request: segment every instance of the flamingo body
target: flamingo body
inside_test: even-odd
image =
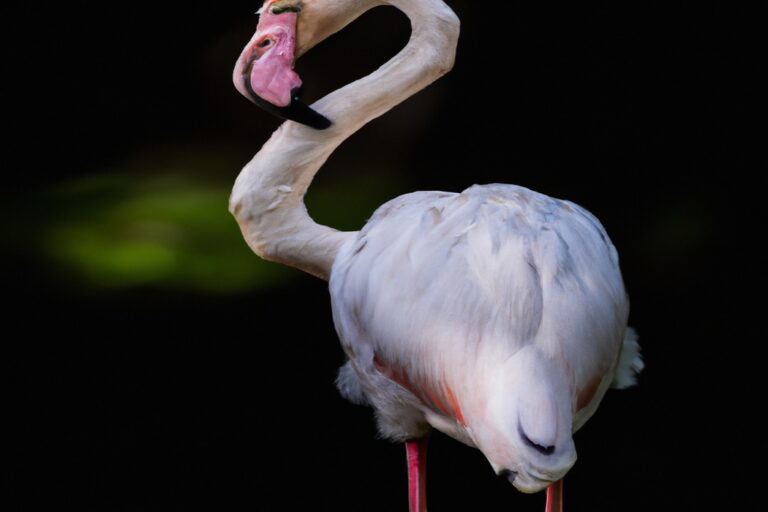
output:
[[[497,471],[508,469],[517,473],[516,486],[531,492],[560,478],[576,460],[571,435],[594,411],[615,375],[627,327],[628,303],[619,268],[617,253],[596,217],[574,203],[554,199],[518,186],[496,184],[470,187],[462,193],[420,192],[400,196],[379,208],[363,229],[341,247],[330,274],[330,289],[335,325],[350,363],[340,373],[339,384],[343,394],[358,402],[367,401],[375,408],[382,436],[397,440],[420,438],[433,427],[467,444],[481,449]]]

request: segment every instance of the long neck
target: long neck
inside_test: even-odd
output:
[[[353,233],[341,232],[314,222],[307,212],[303,199],[314,176],[330,155],[341,143],[368,122],[378,117],[445,74],[453,65],[459,29],[458,19],[442,0],[331,0],[329,5],[346,11],[335,28],[326,32],[333,33],[372,7],[388,3],[402,10],[411,19],[412,33],[408,45],[391,60],[373,73],[338,90],[317,101],[312,107],[333,121],[330,129],[319,131],[290,121],[283,124],[238,176],[230,200],[230,210],[236,218],[250,247],[261,257],[298,268],[323,279],[327,279],[339,248]]]

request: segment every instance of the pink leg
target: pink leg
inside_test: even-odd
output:
[[[410,512],[426,512],[426,459],[428,439],[423,437],[422,439],[406,441],[407,464],[408,468],[409,496]]]
[[[547,489],[547,496],[545,512],[562,512],[563,508],[563,479],[550,485]]]

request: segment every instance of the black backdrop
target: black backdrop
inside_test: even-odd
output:
[[[343,356],[335,337],[325,283],[295,272],[273,285],[220,294],[150,284],[107,288],[88,284],[38,251],[37,237],[60,207],[43,193],[77,179],[105,176],[114,163],[132,159],[151,167],[153,155],[168,147],[226,153],[209,171],[229,183],[278,123],[239,97],[230,83],[230,68],[253,29],[255,2],[181,2],[3,7],[4,121],[11,134],[3,153],[3,283],[11,306],[6,308],[4,422],[1,495],[4,510],[42,510],[54,505],[99,510],[406,510],[404,448],[377,440],[370,411],[344,403],[332,385]],[[632,305],[631,322],[640,332],[647,364],[638,389],[609,393],[596,417],[575,437],[580,459],[565,482],[569,510],[691,510],[707,505],[731,508],[744,489],[742,458],[755,448],[736,398],[748,393],[743,347],[758,331],[739,297],[753,254],[746,220],[757,215],[757,203],[746,200],[745,124],[750,103],[744,87],[748,30],[737,12],[717,12],[705,4],[573,2],[569,5],[450,1],[463,22],[457,65],[450,75],[351,138],[318,176],[318,186],[354,180],[373,190],[383,175],[392,195],[419,189],[459,190],[473,183],[511,182],[578,202],[600,217],[618,248]],[[378,9],[310,53],[299,65],[310,100],[376,68],[407,41],[408,20],[393,9]],[[496,479],[480,453],[435,434],[430,455],[430,510],[541,510],[544,496],[524,496]],[[332,198],[343,211],[347,195]],[[386,170],[368,178],[366,167]],[[346,220],[359,227],[365,216]]]

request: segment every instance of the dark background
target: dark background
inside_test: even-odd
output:
[[[227,194],[238,172],[279,124],[235,93],[230,81],[231,66],[254,30],[257,2],[186,2],[2,6],[3,120],[10,133],[2,152],[2,240],[5,316],[2,471],[2,510],[40,510],[63,505],[85,510],[407,510],[404,448],[377,440],[370,411],[343,402],[332,383],[343,357],[333,328],[325,282],[261,261],[248,251],[226,209]],[[695,510],[703,505],[731,509],[744,490],[745,465],[756,445],[738,398],[756,392],[748,386],[744,346],[758,340],[757,320],[739,298],[752,284],[755,233],[747,222],[758,215],[759,203],[745,198],[757,186],[748,180],[745,148],[750,141],[746,14],[717,11],[704,3],[576,2],[569,4],[449,1],[463,20],[457,65],[451,74],[357,134],[333,155],[309,192],[308,207],[318,221],[357,230],[377,205],[399,194],[420,189],[460,190],[473,183],[512,182],[581,204],[599,216],[619,250],[632,308],[630,323],[639,330],[647,365],[638,389],[608,393],[596,417],[575,437],[580,459],[565,481],[568,510]],[[410,28],[405,16],[382,7],[310,52],[299,64],[309,101],[375,69],[406,43]],[[430,454],[430,510],[542,510],[544,495],[524,496],[496,479],[481,454],[436,433]]]

